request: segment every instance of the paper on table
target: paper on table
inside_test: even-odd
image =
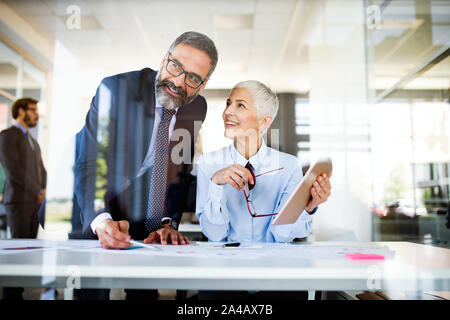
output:
[[[50,240],[28,239],[15,239],[11,240],[0,240],[0,255],[7,254],[17,254],[47,250],[83,250],[101,247],[99,241],[89,240],[81,240],[59,241]]]
[[[102,253],[117,254],[155,255],[174,256],[209,257],[243,258],[250,259],[266,256],[276,257],[277,256],[287,256],[291,258],[312,259],[345,259],[345,255],[358,253],[363,254],[375,254],[384,256],[387,259],[394,258],[395,252],[386,247],[381,247],[377,245],[334,246],[305,244],[307,245],[294,245],[286,243],[242,243],[240,247],[222,248],[223,242],[192,242],[191,245],[168,245],[152,244],[153,247],[160,248],[160,251],[136,247],[132,247],[132,250],[108,250],[97,247],[71,248],[70,250]]]
[[[0,255],[13,254],[19,254],[34,251],[32,252],[40,251],[53,248],[54,244],[48,241],[32,240],[25,239],[23,240],[7,240],[1,241],[0,246]]]
[[[149,250],[142,247],[132,247],[132,250],[113,250],[103,249],[98,241],[88,240],[73,240],[60,242],[43,240],[4,240],[0,242],[0,255],[5,254],[13,254],[31,252],[52,249],[113,254],[122,255],[155,255],[174,256],[207,257],[238,258],[252,259],[265,256],[275,257],[280,256],[292,258],[309,259],[346,259],[346,254],[378,255],[382,256],[386,259],[392,259],[396,253],[387,247],[383,247],[376,244],[347,246],[339,246],[306,244],[294,245],[286,243],[242,243],[240,247],[226,248],[222,248],[223,242],[192,242],[191,245],[169,245],[151,244],[158,250]],[[41,247],[43,248],[15,250],[4,250],[7,248],[22,248],[25,247]]]
[[[260,257],[267,254],[267,250],[260,250],[264,247],[261,245],[242,244],[242,246],[238,248],[223,248],[221,242],[196,243],[192,241],[191,245],[168,245],[152,244],[151,246],[157,250],[149,250],[141,245],[142,243],[125,250],[116,250],[104,249],[100,247],[87,247],[79,248],[75,247],[65,248],[65,249],[73,251],[93,252],[97,253],[119,255],[147,255],[189,257],[222,257],[220,258],[232,257],[250,259]]]

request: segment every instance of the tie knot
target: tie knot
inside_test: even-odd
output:
[[[176,111],[173,109],[167,109],[163,107],[162,109],[163,109],[162,121],[170,121],[173,116],[174,115]]]

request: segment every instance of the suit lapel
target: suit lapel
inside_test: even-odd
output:
[[[33,144],[34,148],[34,150],[32,150],[32,152],[34,156],[35,162],[35,166],[36,174],[39,186],[42,186],[42,174],[40,168],[40,161],[41,159],[40,150],[39,146],[37,142],[34,138],[30,136],[30,138]]]
[[[144,69],[140,76],[139,92],[138,96],[138,100],[140,100],[143,102],[144,108],[146,115],[154,118],[155,114],[155,84],[156,72],[149,69]]]
[[[25,167],[29,174],[31,173],[28,168],[27,164],[32,164],[31,170],[35,170],[34,171],[32,176],[36,177],[38,185],[42,185],[42,177],[40,169],[40,150],[39,146],[33,137],[29,137],[23,133],[21,129],[20,129],[15,126],[11,126],[16,130],[16,134],[20,136],[20,151],[21,149],[20,155],[25,166]],[[32,143],[33,147],[29,144]]]
[[[144,150],[141,161],[144,161],[146,154],[151,142],[154,124],[155,114],[155,82],[156,72],[153,72],[149,69],[145,69],[142,73],[140,77],[140,92],[139,96],[142,97],[140,101],[144,109],[143,126],[144,133],[143,134],[143,150]]]
[[[15,126],[13,126],[11,127],[15,130],[15,134],[19,136],[20,138],[20,145],[19,147],[21,151],[20,154],[21,158],[22,156],[25,163],[26,161],[26,159],[31,152],[32,152],[32,148],[29,141],[27,136],[22,132],[22,130]]]

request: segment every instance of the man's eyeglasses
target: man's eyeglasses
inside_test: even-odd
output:
[[[25,110],[27,111],[31,111],[35,114],[39,113],[37,112],[39,111],[35,108],[31,108],[29,107]]]
[[[201,85],[206,81],[202,79],[198,75],[185,71],[177,62],[169,58],[168,59],[167,60],[166,69],[170,74],[176,77],[181,76],[179,75],[185,74],[185,78],[184,81],[186,85],[194,89],[198,88]],[[169,57],[172,55],[169,52]]]
[[[247,203],[247,207],[250,214],[253,218],[260,217],[264,217],[276,215],[279,213],[262,214],[257,213],[252,200],[250,190],[252,190],[256,184],[256,177],[276,171],[282,170],[285,168],[279,168],[255,175],[251,166],[247,165],[246,168],[249,169],[253,177],[254,184],[246,184],[243,190],[245,198]]]

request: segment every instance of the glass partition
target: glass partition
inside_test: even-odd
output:
[[[450,119],[449,98],[450,72],[450,3],[446,1],[429,1],[367,1],[367,5],[379,18],[367,33],[368,53],[370,67],[369,82],[373,91],[372,124],[372,135],[374,167],[374,201],[372,208],[375,240],[408,240],[445,246],[449,246],[449,232],[445,225],[445,215],[449,207],[449,170]]]
[[[72,5],[59,1],[47,1],[33,6],[30,1],[4,0],[5,5],[26,21],[27,28],[36,32],[29,40],[18,38],[15,44],[27,53],[22,55],[0,42],[0,129],[11,125],[10,104],[17,97],[27,95],[39,99],[41,115],[38,138],[49,170],[47,209],[51,222],[73,226],[67,221],[71,215],[79,220],[72,225],[80,227],[79,208],[74,207],[74,165],[77,152],[75,137],[85,123],[86,116],[102,79],[148,67],[158,71],[172,41],[184,31],[193,30],[206,34],[214,41],[219,52],[218,64],[202,93],[208,104],[207,113],[196,148],[200,152],[211,152],[233,142],[223,137],[223,122],[221,117],[229,91],[238,82],[251,79],[259,80],[273,89],[279,97],[280,107],[272,126],[279,134],[267,140],[268,145],[279,145],[279,150],[296,156],[305,169],[320,155],[333,158],[332,195],[313,218],[312,235],[324,239],[337,239],[327,235],[345,234],[346,239],[365,241],[378,240],[407,240],[448,246],[448,231],[442,223],[449,199],[449,84],[450,2],[442,0],[326,0],[322,1],[302,0],[235,0],[233,7],[228,0],[174,4],[163,0],[139,1],[80,2]],[[26,59],[27,55],[39,61],[46,56],[48,71],[44,72]],[[134,179],[117,173],[117,181],[123,183]],[[118,134],[129,143],[142,139]],[[148,151],[144,148],[136,156],[145,156]],[[107,170],[101,165],[102,176],[107,176]],[[40,38],[39,44],[25,46]],[[121,154],[123,163],[128,158]]]

